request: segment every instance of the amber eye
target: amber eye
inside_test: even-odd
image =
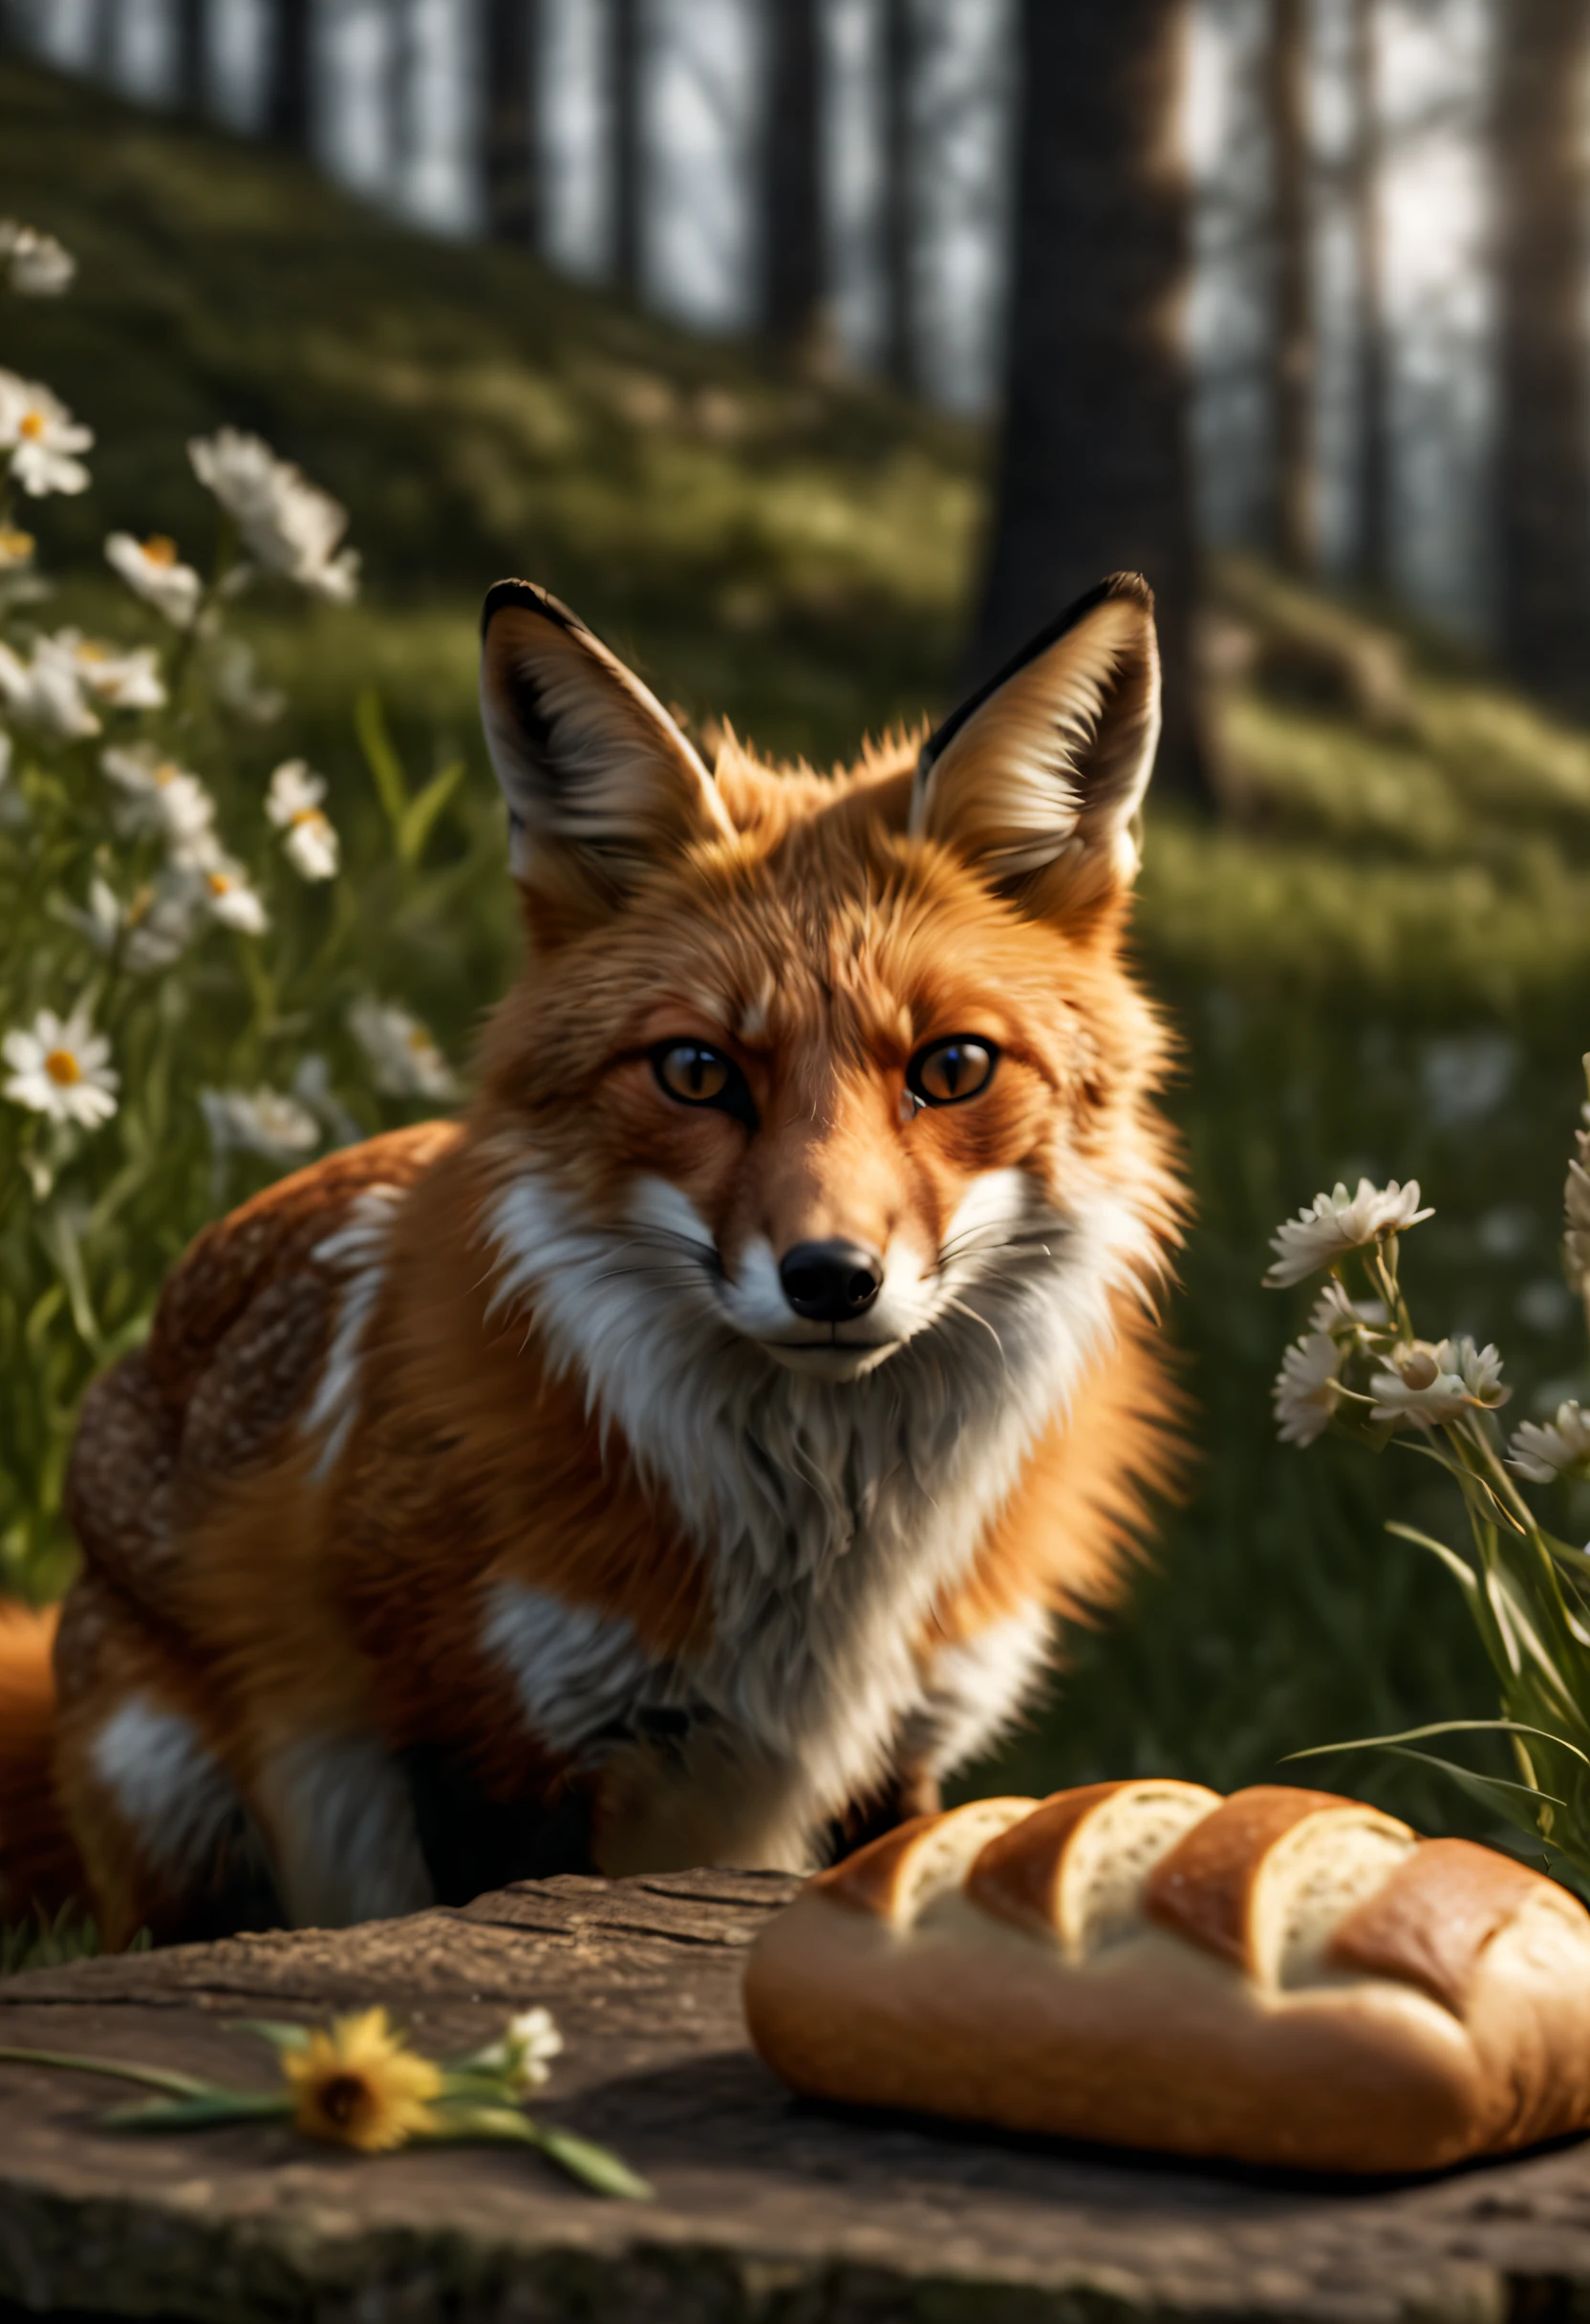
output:
[[[754,1127],[756,1116],[750,1091],[738,1066],[720,1051],[705,1044],[689,1040],[659,1044],[652,1052],[653,1070],[664,1093],[683,1104],[725,1111]]]
[[[992,1044],[979,1039],[956,1036],[928,1045],[913,1058],[907,1071],[907,1086],[923,1104],[933,1106],[952,1105],[975,1097],[987,1087],[997,1067],[998,1054]]]

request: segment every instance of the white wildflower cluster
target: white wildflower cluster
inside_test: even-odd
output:
[[[1302,1449],[1316,1441],[1337,1418],[1357,1419],[1371,1431],[1450,1427],[1496,1409],[1509,1398],[1496,1347],[1479,1346],[1467,1334],[1431,1343],[1415,1336],[1386,1259],[1397,1235],[1431,1216],[1415,1181],[1380,1189],[1363,1178],[1352,1195],[1341,1184],[1279,1228],[1271,1242],[1277,1257],[1264,1280],[1272,1289],[1289,1286],[1359,1252],[1373,1251],[1369,1280],[1377,1296],[1355,1302],[1334,1271],[1312,1311],[1304,1335],[1286,1351],[1273,1390],[1280,1440]]]
[[[541,2006],[519,2013],[509,2023],[502,2036],[458,2062],[463,2071],[501,2076],[517,2096],[526,2097],[546,2084],[551,2062],[564,2052],[564,2040],[549,2011]]]

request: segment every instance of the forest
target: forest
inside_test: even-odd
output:
[[[1290,1752],[1493,1711],[1497,1688],[1451,1577],[1385,1525],[1450,1531],[1450,1484],[1403,1450],[1277,1443],[1270,1385],[1308,1298],[1260,1288],[1275,1224],[1336,1180],[1417,1178],[1435,1213],[1405,1257],[1420,1312],[1504,1350],[1515,1423],[1590,1391],[1582,1310],[1559,1265],[1562,1193],[1590,1045],[1590,656],[1589,8],[1566,0],[10,0],[0,10],[0,211],[59,240],[77,264],[68,295],[5,298],[0,365],[49,385],[96,432],[90,486],[24,508],[51,597],[8,595],[7,623],[76,625],[132,653],[167,635],[105,568],[108,531],[169,539],[204,567],[213,513],[184,446],[227,426],[254,431],[344,506],[363,568],[356,604],[263,587],[238,601],[183,743],[238,828],[289,752],[319,769],[342,871],[271,893],[269,938],[211,930],[144,979],[94,972],[122,1080],[116,1121],[48,1154],[13,1107],[0,1125],[0,1585],[40,1599],[70,1570],[61,1463],[83,1384],[145,1328],[161,1270],[216,1208],[345,1136],[421,1116],[467,1067],[473,1030],[516,957],[498,815],[473,710],[474,614],[500,573],[528,573],[575,606],[685,715],[823,767],[892,723],[939,714],[1092,580],[1134,566],[1157,592],[1167,714],[1135,925],[1140,964],[1179,1042],[1171,1099],[1197,1201],[1167,1326],[1180,1350],[1199,1458],[1120,1604],[1075,1622],[1043,1710],[970,1788],[1168,1771],[1225,1786],[1273,1775]],[[117,847],[74,806],[49,862],[23,864],[25,813],[70,796],[79,744],[23,732],[0,807],[0,985],[7,1024],[73,996],[93,879],[118,893]],[[1487,1806],[1417,1762],[1371,1756],[1319,1764],[1434,1828],[1494,1830]],[[350,1029],[372,1003],[411,1013],[438,1061],[431,1092]],[[301,1129],[273,1140],[227,1094],[290,1103]],[[1590,1487],[1554,1486],[1557,1531],[1590,1531]]]

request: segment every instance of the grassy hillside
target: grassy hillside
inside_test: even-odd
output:
[[[526,256],[421,242],[275,158],[133,115],[77,88],[11,68],[0,73],[0,204],[61,234],[83,262],[71,300],[7,309],[0,361],[51,381],[103,436],[90,496],[46,506],[39,526],[53,564],[75,568],[58,610],[125,620],[97,554],[111,523],[201,537],[183,439],[226,420],[257,428],[349,503],[369,582],[361,609],[292,627],[264,611],[248,618],[346,823],[373,813],[349,713],[358,684],[377,680],[411,764],[464,750],[471,767],[447,845],[458,874],[402,931],[408,989],[455,1045],[509,969],[513,937],[472,706],[474,610],[486,584],[508,570],[548,581],[640,664],[664,698],[823,764],[890,719],[946,704],[975,573],[984,447],[975,433],[866,386],[770,378],[743,350],[689,338],[550,276]],[[1202,1479],[1117,1618],[1072,1643],[1068,1683],[989,1778],[1040,1785],[1148,1768],[1233,1782],[1268,1774],[1290,1748],[1493,1705],[1490,1682],[1446,1579],[1381,1531],[1393,1511],[1445,1530],[1454,1519],[1416,1461],[1275,1446],[1267,1384],[1305,1304],[1257,1289],[1274,1222],[1341,1174],[1420,1175],[1440,1213],[1408,1245],[1407,1265],[1427,1323],[1501,1339],[1521,1410],[1571,1391],[1585,1376],[1581,1331],[1555,1267],[1559,1192],[1590,1031],[1590,739],[1541,717],[1469,658],[1378,612],[1341,607],[1235,562],[1214,577],[1209,649],[1224,819],[1213,829],[1151,812],[1140,923],[1141,958],[1185,1044],[1173,1108],[1184,1130],[1200,1207],[1171,1323],[1201,1409]],[[1463,1804],[1386,1767],[1342,1766],[1336,1775],[1460,1825]],[[368,945],[395,941],[372,904]]]

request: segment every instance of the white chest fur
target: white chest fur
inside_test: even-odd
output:
[[[585,1381],[594,1408],[619,1430],[645,1477],[665,1489],[711,1566],[714,1630],[698,1650],[667,1667],[647,1661],[625,1625],[507,1587],[488,1609],[487,1646],[513,1664],[527,1721],[562,1748],[577,1750],[628,1703],[639,1738],[611,1762],[619,1812],[609,1857],[615,1871],[682,1861],[803,1862],[815,1826],[884,1775],[895,1740],[912,1723],[968,1746],[1011,1713],[1042,1657],[1040,1609],[994,1654],[948,1658],[935,1682],[918,1648],[932,1605],[967,1572],[988,1522],[1009,1496],[1033,1448],[1109,1334],[1112,1293],[1143,1257],[1143,1228],[1125,1207],[1104,1196],[1020,1240],[1020,1259],[967,1268],[952,1307],[872,1374],[841,1384],[796,1374],[776,1364],[725,1322],[709,1273],[674,1234],[591,1226],[548,1178],[526,1172],[497,1199],[488,1226],[499,1268],[497,1304],[532,1319],[556,1362]],[[993,1699],[943,1700],[958,1685]]]

